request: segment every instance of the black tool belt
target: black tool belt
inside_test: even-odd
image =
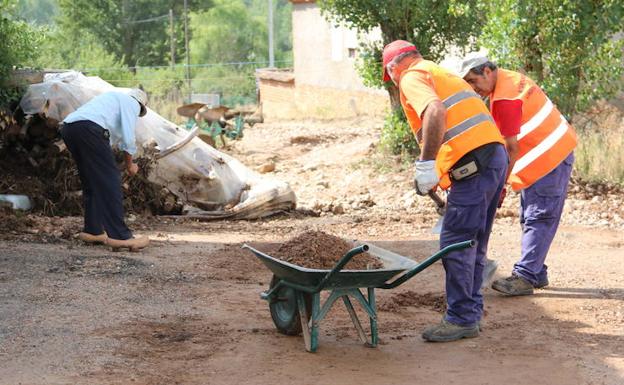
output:
[[[501,143],[492,142],[477,148],[471,151],[458,160],[449,171],[450,176],[452,180],[457,181],[468,179],[478,175],[483,167],[488,165],[493,154],[497,147]]]

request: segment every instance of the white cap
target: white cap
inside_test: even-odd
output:
[[[129,91],[128,95],[137,100],[141,107],[139,116],[141,117],[145,115],[147,112],[146,107],[148,99],[147,98],[147,94],[142,90],[138,88],[134,88]]]
[[[478,52],[472,52],[466,55],[462,61],[459,70],[459,76],[463,78],[467,75],[470,70],[483,64],[487,63],[489,60],[485,52],[480,51]]]

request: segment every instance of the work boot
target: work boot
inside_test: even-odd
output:
[[[505,294],[512,296],[531,295],[533,294],[533,286],[530,282],[523,278],[517,275],[513,274],[510,277],[499,279],[493,282],[492,287],[493,289]]]
[[[479,325],[478,323],[472,326],[460,326],[447,321],[443,319],[440,324],[429,327],[422,333],[422,338],[427,341],[432,342],[449,342],[458,340],[464,338],[473,338],[479,336]]]
[[[105,232],[101,234],[97,235],[92,234],[85,232],[80,232],[78,235],[78,239],[86,243],[97,244],[103,244],[105,243],[107,239],[107,235]]]
[[[487,287],[488,287],[491,282],[496,271],[498,266],[498,263],[494,260],[486,259],[486,263],[484,268],[482,277],[483,277],[482,283],[481,286],[481,291],[482,291]]]
[[[128,248],[129,251],[136,252],[148,246],[149,242],[149,237],[135,237],[125,240],[120,240],[109,238],[108,237],[107,244],[112,247],[112,251],[116,252],[123,248]]]
[[[533,287],[539,289],[543,288],[549,285],[549,282],[547,277],[545,276],[536,283]]]

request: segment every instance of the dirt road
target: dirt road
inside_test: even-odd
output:
[[[410,194],[410,170],[395,164],[391,173],[379,169],[369,148],[377,142],[375,122],[359,122],[342,125],[285,124],[253,128],[231,152],[251,166],[270,161],[277,163],[275,177],[291,182],[302,205],[321,216],[293,213],[256,221],[198,223],[186,220],[136,218],[130,225],[156,241],[142,253],[114,253],[101,246],[87,247],[68,237],[69,229],[79,229],[80,218],[31,218],[35,223],[27,229],[0,235],[0,384],[361,384],[622,384],[624,380],[624,239],[618,220],[622,208],[593,209],[599,202],[571,199],[565,219],[548,257],[551,285],[530,297],[506,298],[489,289],[485,293],[486,313],[481,337],[447,344],[424,343],[419,335],[425,326],[439,321],[444,294],[442,265],[437,263],[398,289],[378,292],[380,346],[374,350],[361,345],[345,311],[337,305],[321,325],[320,348],[316,354],[305,353],[302,338],[279,335],[272,324],[267,305],[258,295],[267,288],[271,275],[250,253],[239,248],[246,242],[269,252],[280,243],[305,230],[319,230],[372,243],[410,257],[434,252],[437,242],[429,230],[437,218],[429,202]],[[515,212],[516,197],[511,197],[493,231],[489,256],[500,261],[499,275],[508,273],[518,255],[520,231]]]

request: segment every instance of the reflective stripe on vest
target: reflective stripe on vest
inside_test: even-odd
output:
[[[537,114],[536,114],[527,122],[521,126],[520,132],[517,137],[518,140],[522,139],[525,136],[537,128],[541,124],[544,122],[544,121],[552,111],[554,106],[550,100],[551,99],[547,99],[547,101]]]
[[[561,124],[548,136],[537,145],[527,152],[526,154],[516,161],[512,170],[512,174],[517,174],[538,158],[540,156],[547,152],[560,139],[564,136],[568,129],[568,123],[562,115],[561,118]]]
[[[480,113],[468,119],[467,119],[451,128],[452,129],[447,130],[444,136],[444,142],[447,142],[458,135],[471,128],[483,122],[488,121],[494,122],[491,116],[483,113]]]
[[[443,106],[444,104],[445,108],[449,109],[461,101],[468,98],[475,97],[480,99],[479,95],[475,92],[470,90],[463,90],[461,91],[456,93],[448,97],[443,101]]]

